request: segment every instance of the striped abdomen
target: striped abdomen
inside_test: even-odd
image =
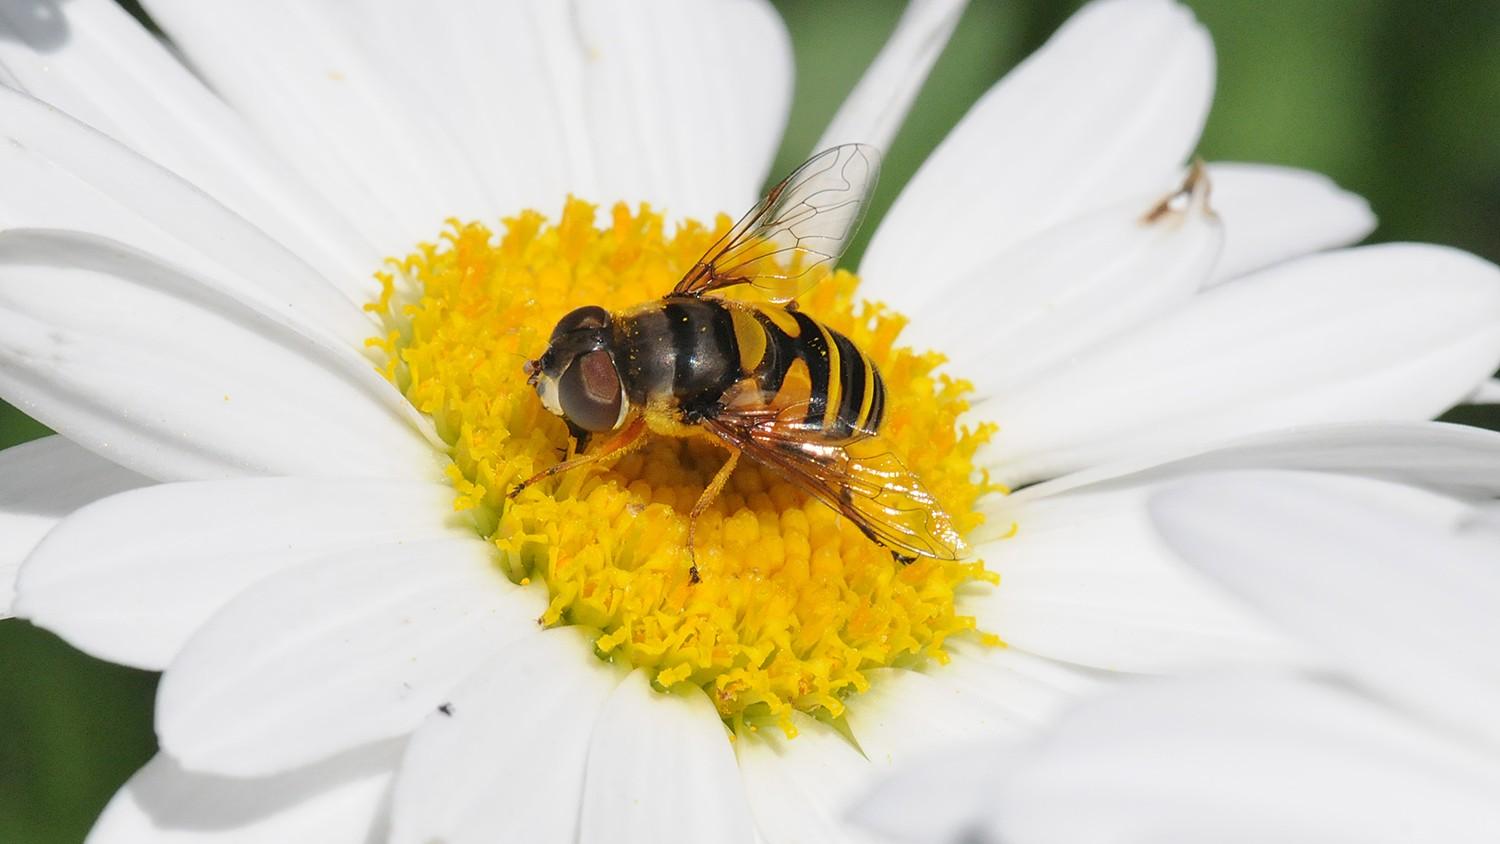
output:
[[[711,415],[720,407],[751,405],[779,408],[806,403],[806,421],[830,439],[844,439],[858,430],[877,431],[883,417],[885,388],[873,363],[846,337],[802,314],[772,305],[758,305],[711,298],[673,297],[635,307],[615,320],[619,367],[632,402],[640,404],[671,402],[691,418]]]

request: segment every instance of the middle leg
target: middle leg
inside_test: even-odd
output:
[[[690,570],[690,583],[697,583],[701,580],[696,562],[696,527],[699,517],[717,497],[721,492],[737,464],[740,454],[740,450],[730,448],[728,458],[705,489],[689,514],[688,545],[691,565]]]

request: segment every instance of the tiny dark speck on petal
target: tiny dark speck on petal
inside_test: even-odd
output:
[[[437,711],[446,716],[452,717],[453,713],[453,705],[449,702],[444,702],[437,707]]]

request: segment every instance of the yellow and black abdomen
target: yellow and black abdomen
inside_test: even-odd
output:
[[[791,311],[772,305],[748,305],[742,307],[752,315],[765,339],[766,351],[761,361],[745,367],[755,380],[763,401],[771,407],[782,408],[807,403],[806,424],[831,440],[844,440],[859,431],[878,431],[883,418],[886,388],[874,363],[848,338],[799,311]],[[740,334],[751,334],[747,327]]]
[[[845,440],[857,431],[878,431],[884,413],[885,387],[876,367],[848,338],[799,312],[775,306],[728,301],[711,297],[670,297],[629,310],[615,320],[622,378],[632,401],[642,406],[670,404],[681,409],[687,421],[709,417],[725,406],[755,405],[779,409],[806,404],[806,425],[829,440]]]

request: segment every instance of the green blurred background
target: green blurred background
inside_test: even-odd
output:
[[[1206,159],[1267,161],[1321,170],[1370,200],[1382,222],[1374,240],[1428,240],[1455,245],[1500,260],[1500,3],[1495,0],[1186,0],[1213,33],[1219,56],[1217,97],[1200,150]],[[110,795],[154,751],[150,711],[156,676],[96,662],[21,621],[0,623],[0,842],[70,842],[80,840]],[[882,213],[924,157],[983,91],[1050,34],[1080,3],[1055,0],[975,0],[888,156],[872,220]],[[902,0],[776,0],[793,34],[799,73],[790,127],[773,173],[787,172],[812,147],[829,117],[888,34],[903,6]],[[0,448],[45,434],[44,428],[0,403]],[[1500,428],[1495,408],[1457,410],[1450,418]]]

